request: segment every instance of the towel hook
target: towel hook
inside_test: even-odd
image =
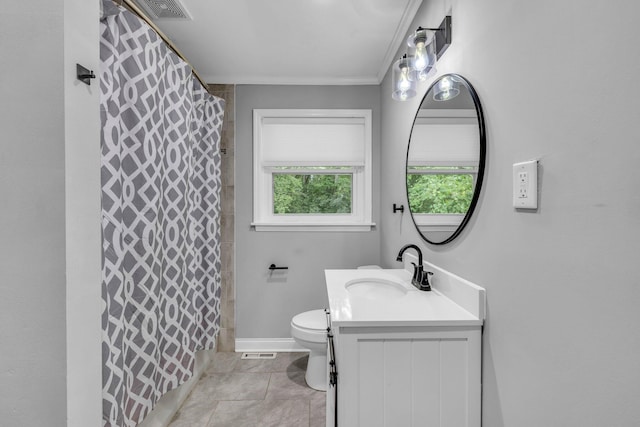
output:
[[[400,212],[404,213],[404,205],[400,205],[398,208],[394,202],[393,207],[393,213]]]
[[[88,85],[92,84],[91,83],[91,79],[97,78],[93,71],[86,68],[79,64],[75,64],[78,66],[76,67],[77,73],[77,79]]]

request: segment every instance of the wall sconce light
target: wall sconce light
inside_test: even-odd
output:
[[[395,100],[403,101],[413,97],[416,95],[416,81],[415,72],[411,65],[411,59],[405,54],[402,58],[395,62],[393,68],[393,80],[394,88],[392,94],[392,98]]]
[[[415,71],[417,79],[424,82],[431,74],[435,74],[435,67],[436,58],[433,44],[434,38],[434,31],[420,27],[408,37],[407,43],[410,48],[412,60],[412,66]]]
[[[391,97],[396,100],[403,101],[416,95],[415,86],[417,81],[424,81],[435,75],[436,71],[435,66],[436,62],[451,44],[451,16],[446,16],[438,28],[424,28],[420,27],[408,37],[407,44],[409,48],[408,53],[394,64],[393,73],[394,90]],[[403,91],[400,87],[406,87],[408,91]],[[409,82],[413,82],[412,86]]]

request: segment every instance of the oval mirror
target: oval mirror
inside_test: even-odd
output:
[[[460,234],[471,216],[478,200],[484,172],[486,149],[485,129],[482,108],[476,92],[466,79],[456,74],[446,74],[437,79],[426,93],[415,116],[407,151],[406,174],[406,187],[408,203],[414,224],[425,241],[437,245],[448,243]]]

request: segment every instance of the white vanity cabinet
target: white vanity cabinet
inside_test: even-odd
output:
[[[481,331],[479,327],[333,327],[338,378],[338,426],[396,427],[400,426],[459,427],[480,427],[481,367]],[[334,415],[333,388],[328,389],[328,426],[334,426]]]
[[[462,298],[462,307],[436,288],[431,292],[409,290],[404,296],[376,301],[375,290],[364,299],[359,300],[342,291],[359,273],[344,274],[347,270],[326,270],[331,314],[331,328],[337,372],[337,401],[334,386],[327,389],[327,426],[335,426],[335,408],[337,404],[337,427],[398,427],[402,426],[455,427],[481,427],[481,338],[484,313],[484,289],[474,286],[454,289],[447,288],[451,283],[441,275],[440,281],[444,289]],[[383,270],[374,274],[387,275],[391,272],[404,281],[409,277],[404,270]]]

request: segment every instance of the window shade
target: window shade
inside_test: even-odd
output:
[[[365,120],[360,118],[295,118],[267,117],[262,120],[261,138],[262,164],[266,166],[287,165],[314,166],[363,166],[365,162]]]
[[[413,128],[408,159],[409,166],[432,165],[477,165],[479,160],[479,133],[477,123],[422,123],[416,122]]]

